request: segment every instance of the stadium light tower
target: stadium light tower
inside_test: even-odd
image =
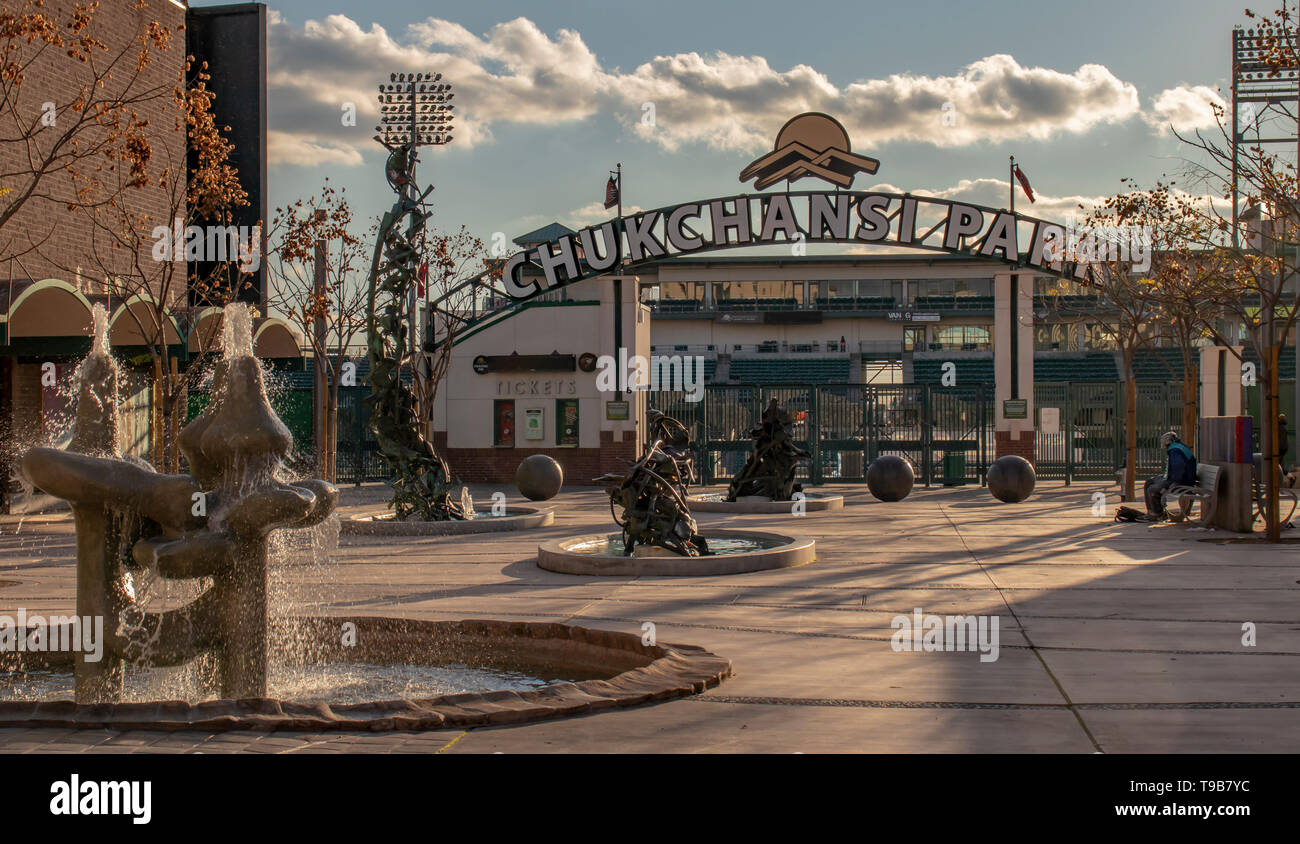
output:
[[[367,331],[371,394],[371,422],[381,454],[395,471],[394,496],[390,504],[398,519],[412,518],[436,521],[468,518],[471,510],[463,491],[453,495],[454,483],[448,466],[429,441],[427,419],[422,418],[413,390],[400,376],[405,366],[414,374],[418,348],[416,341],[416,292],[423,252],[425,225],[431,214],[426,202],[433,186],[422,189],[415,182],[419,147],[450,144],[454,93],[439,73],[392,73],[389,82],[378,85],[380,122],[375,139],[389,151],[384,174],[398,198],[379,225],[370,275],[367,305]]]
[[[395,174],[390,166],[388,173],[390,183],[405,176],[394,188],[408,189],[413,183],[418,147],[428,145],[446,145],[454,139],[451,133],[454,107],[450,102],[454,97],[450,83],[443,82],[441,73],[392,73],[389,82],[378,85],[380,124],[375,127],[377,141],[390,151],[390,164],[403,165]],[[391,159],[400,156],[404,160],[396,162]]]

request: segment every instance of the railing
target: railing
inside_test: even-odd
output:
[[[932,342],[924,344],[925,348],[921,349],[920,344],[913,350],[919,354],[923,354],[935,352],[952,352],[956,351],[969,352],[992,351],[993,345],[991,341],[976,342],[947,343],[939,342]]]
[[[677,354],[714,354],[717,347],[713,344],[675,344],[671,345],[659,344],[652,344],[650,348],[652,354],[670,355]]]
[[[821,356],[848,356],[847,345],[842,352],[839,343],[826,342],[796,343],[771,341],[757,344],[734,344],[722,347],[724,351],[738,357],[814,354]]]
[[[957,312],[991,312],[994,308],[994,296],[918,296],[912,299],[900,301],[892,297],[867,297],[821,298],[805,303],[794,298],[718,299],[711,303],[699,300],[677,299],[654,299],[643,301],[655,314],[704,314],[737,312],[810,310],[873,314],[899,310],[923,310]]]

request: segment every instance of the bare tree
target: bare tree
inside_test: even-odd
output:
[[[22,212],[49,202],[60,210],[77,207],[92,208],[106,200],[102,194],[84,192],[73,177],[79,169],[95,169],[101,160],[124,146],[147,144],[148,114],[170,98],[173,85],[153,68],[156,58],[171,49],[175,32],[155,20],[144,20],[136,37],[110,48],[97,17],[98,3],[78,5],[63,13],[48,10],[42,0],[26,0],[0,10],[0,161],[0,182],[6,189],[0,196],[0,260],[22,263],[22,258],[40,249],[58,224],[52,221],[38,226],[39,218]],[[130,7],[142,13],[149,4],[139,0]],[[51,72],[58,73],[59,86],[47,85]]]
[[[182,403],[204,373],[206,358],[215,350],[217,331],[199,332],[197,348],[183,374],[173,349],[206,308],[223,305],[236,298],[261,259],[260,224],[251,232],[242,232],[233,225],[233,212],[249,202],[229,159],[233,148],[212,116],[213,93],[207,88],[206,64],[194,69],[192,58],[174,82],[162,122],[146,125],[144,135],[124,135],[104,151],[98,162],[82,162],[73,172],[79,191],[88,201],[77,209],[91,224],[91,237],[85,248],[93,265],[102,274],[108,295],[124,304],[141,342],[153,357],[155,422],[154,455],[158,465],[177,472],[180,458],[177,437],[185,411]],[[137,201],[138,191],[148,188],[161,192],[166,201],[144,205]],[[213,269],[201,277],[189,273],[188,262],[214,260]],[[177,132],[185,138],[184,145],[167,142]]]
[[[1136,409],[1137,401],[1134,362],[1137,351],[1145,346],[1156,309],[1150,294],[1150,282],[1134,271],[1131,250],[1111,250],[1105,240],[1089,234],[1077,244],[1066,244],[1062,251],[1064,260],[1086,263],[1088,271],[1087,285],[1082,285],[1059,279],[1042,297],[1050,311],[1069,321],[1080,321],[1085,318],[1097,319],[1099,309],[1107,317],[1097,320],[1100,331],[1113,342],[1120,355],[1125,394],[1125,474],[1123,484],[1123,499],[1132,500],[1135,491],[1137,443]],[[1110,216],[1098,208],[1085,217],[1089,225],[1103,224]]]
[[[268,234],[270,256],[274,257],[275,265],[268,304],[286,316],[306,336],[314,355],[314,365],[324,371],[325,395],[318,398],[325,405],[317,420],[323,425],[317,459],[321,477],[332,482],[337,479],[337,423],[340,386],[349,347],[365,327],[367,290],[363,280],[353,274],[365,268],[365,245],[349,231],[354,218],[343,188],[336,188],[326,179],[320,195],[298,200],[286,208],[277,208]],[[323,285],[316,285],[317,272],[323,273]]]
[[[1212,312],[1207,310],[1204,294],[1207,280],[1197,252],[1208,232],[1203,210],[1196,199],[1178,190],[1174,182],[1161,180],[1149,189],[1134,188],[1106,199],[1094,215],[1094,219],[1113,221],[1120,231],[1145,240],[1150,264],[1141,273],[1148,283],[1142,289],[1152,308],[1150,330],[1143,336],[1148,343],[1170,340],[1180,353],[1183,404],[1180,424],[1183,442],[1194,447],[1198,422],[1199,346],[1211,333]],[[1171,381],[1175,373],[1162,355],[1158,360],[1170,370]]]
[[[1294,330],[1300,307],[1300,290],[1295,280],[1300,246],[1300,194],[1296,163],[1260,144],[1237,143],[1238,129],[1220,105],[1211,102],[1215,127],[1190,133],[1175,132],[1187,151],[1184,180],[1203,188],[1208,195],[1230,200],[1239,192],[1251,214],[1236,214],[1238,210],[1214,201],[1198,207],[1199,221],[1189,238],[1195,242],[1197,271],[1203,279],[1201,298],[1206,310],[1214,309],[1232,326],[1241,328],[1258,361],[1261,390],[1261,446],[1267,532],[1271,542],[1279,539],[1278,489],[1280,482],[1278,451],[1279,429],[1278,356],[1288,334]],[[1267,73],[1277,78],[1284,72],[1300,70],[1300,47],[1297,43],[1296,16],[1284,6],[1271,14],[1259,15],[1246,9],[1247,17],[1258,21],[1254,32]],[[1285,103],[1271,104],[1271,119],[1294,124],[1300,116]],[[1218,342],[1231,347],[1237,344],[1217,321],[1207,320],[1207,331]]]
[[[462,226],[458,232],[447,234],[433,230],[427,234],[423,250],[424,262],[421,272],[430,304],[427,317],[428,332],[420,345],[420,377],[414,379],[415,395],[422,419],[430,421],[439,387],[446,376],[451,362],[453,349],[465,326],[477,316],[480,299],[501,276],[500,263],[489,259],[483,243]]]

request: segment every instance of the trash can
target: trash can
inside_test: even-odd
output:
[[[943,486],[958,486],[966,484],[966,461],[964,453],[945,453],[942,462]]]

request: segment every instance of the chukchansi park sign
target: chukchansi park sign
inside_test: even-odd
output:
[[[740,172],[740,182],[752,180],[756,189],[812,177],[833,185],[835,190],[749,194],[694,201],[627,215],[593,226],[510,256],[503,269],[503,285],[510,296],[521,300],[616,269],[625,259],[631,264],[707,251],[784,244],[795,246],[817,243],[865,244],[935,251],[987,259],[1059,276],[1088,280],[1091,257],[1086,253],[1072,263],[1071,237],[1064,226],[984,206],[907,194],[847,191],[858,173],[876,174],[880,161],[852,152],[846,128],[831,116],[810,111],[793,117],[779,130],[772,151],[757,158]],[[528,263],[541,270],[541,278],[522,279],[522,271]]]
[[[613,270],[625,257],[631,264],[692,253],[753,246],[807,243],[873,244],[943,252],[1000,261],[1011,266],[1087,280],[1089,262],[1064,263],[1066,228],[1060,225],[984,206],[904,194],[836,191],[807,191],[739,196],[690,202],[630,215],[595,225],[509,257],[503,271],[503,282],[510,296],[521,300]],[[530,262],[543,272],[540,280],[522,280],[519,271]]]

